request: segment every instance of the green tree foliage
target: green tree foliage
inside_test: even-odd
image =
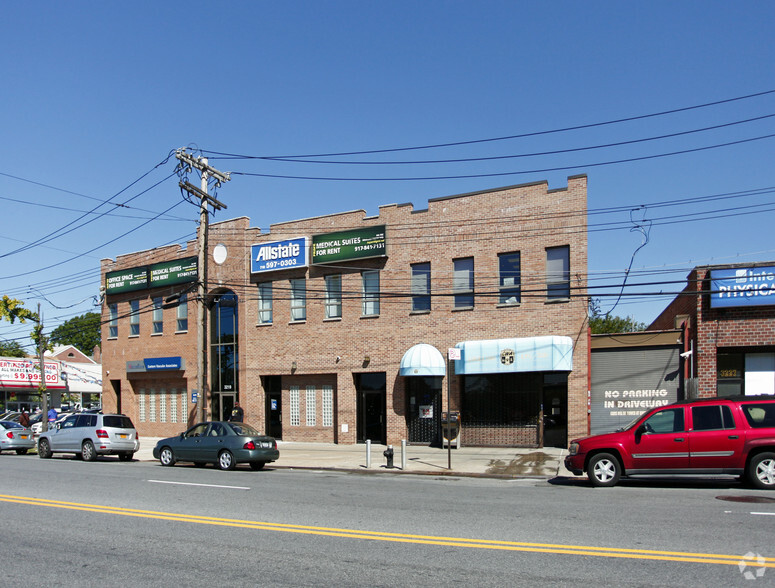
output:
[[[59,345],[72,345],[87,355],[90,355],[95,347],[101,344],[100,328],[101,322],[101,317],[99,313],[92,312],[77,316],[63,323],[53,330],[50,337],[50,342]]]
[[[5,295],[0,298],[0,319],[5,319],[12,323],[14,323],[17,318],[21,323],[25,323],[28,320],[35,322],[39,321],[37,314],[30,310],[23,307],[23,302],[16,299],[12,299]]]
[[[12,341],[0,341],[0,357],[25,357],[27,353],[23,346],[16,341],[10,340]]]
[[[632,317],[622,317],[604,314],[600,311],[599,301],[593,299],[590,301],[589,312],[589,325],[593,334],[599,334],[622,333],[642,331],[646,329],[647,324],[635,321]]]

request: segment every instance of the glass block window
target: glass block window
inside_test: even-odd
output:
[[[511,253],[503,253],[498,255],[499,261],[499,304],[519,304],[521,300],[520,252],[513,252]]]
[[[290,280],[291,290],[291,321],[302,321],[306,320],[306,279],[301,278]]]
[[[187,389],[183,389],[180,400],[181,404],[181,422],[188,422],[188,393]]]
[[[182,295],[179,301],[176,311],[176,330],[179,332],[184,332],[188,330],[188,306],[187,299],[186,295]]]
[[[258,285],[258,320],[259,324],[271,324],[273,321],[273,293],[272,282],[265,282]]]
[[[380,311],[380,280],[379,271],[366,271],[362,272],[363,296],[363,315],[368,316],[379,315]]]
[[[300,393],[299,386],[290,386],[290,426],[300,426]]]
[[[170,423],[178,423],[178,398],[179,394],[176,389],[172,388],[169,393],[170,393]],[[185,391],[183,393],[185,396]]]
[[[453,260],[454,268],[453,282],[454,294],[454,304],[455,308],[470,308],[474,306],[474,258],[464,258]]]
[[[139,300],[132,300],[129,302],[130,306],[130,336],[138,336],[140,332]]]
[[[139,418],[140,422],[146,422],[146,393],[145,389],[141,388],[138,393],[138,408]]]
[[[117,338],[118,334],[118,305],[114,303],[109,305],[108,304],[109,324],[109,338]]]
[[[167,421],[167,395],[165,390],[161,388],[159,396],[159,422],[166,423]]]
[[[547,292],[547,299],[570,299],[569,246],[562,246],[560,247],[551,247],[546,249],[546,270]]]
[[[430,293],[431,277],[431,271],[430,262],[411,264],[411,282],[412,304],[412,311],[427,311],[431,309],[431,297]]]
[[[305,404],[306,402],[306,422],[307,426],[316,426],[316,391],[315,386],[307,386],[306,391]]]
[[[159,334],[163,333],[163,310],[162,306],[163,302],[163,297],[154,297],[152,300],[152,334]]]
[[[341,275],[329,275],[325,276],[326,296],[325,308],[326,312],[326,318],[342,318],[342,279]]]
[[[325,427],[333,427],[333,387],[329,385],[324,385],[322,388],[322,425]]]
[[[156,404],[157,397],[154,389],[150,389],[148,396],[148,418],[149,422],[156,422],[157,419]]]

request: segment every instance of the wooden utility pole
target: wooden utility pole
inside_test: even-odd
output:
[[[45,379],[45,363],[44,356],[46,348],[45,340],[43,336],[43,321],[40,308],[40,303],[37,303],[37,311],[38,321],[36,331],[36,341],[38,354],[40,377],[40,382],[38,387],[41,403],[41,409],[42,413],[41,422],[41,431],[48,431],[48,417],[47,419],[48,408],[47,391]]]

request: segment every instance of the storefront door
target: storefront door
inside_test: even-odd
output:
[[[374,443],[386,444],[386,377],[385,372],[375,373],[355,374],[355,379],[357,394],[357,435],[359,443],[368,440]]]
[[[222,393],[213,393],[212,398],[212,411],[211,420],[218,421],[227,421],[231,415],[236,399],[236,394]]]
[[[440,427],[442,377],[430,376],[423,377],[409,376],[406,379],[407,401],[407,418],[408,439],[409,443],[424,444],[440,443],[439,435]]]
[[[554,447],[567,448],[567,385],[553,386],[544,386],[543,393],[543,446],[548,447]]]

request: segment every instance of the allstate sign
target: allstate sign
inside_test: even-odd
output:
[[[739,268],[716,270],[711,270],[711,307],[716,308],[775,305],[775,267],[771,266]]]
[[[306,236],[292,239],[251,245],[251,273],[257,273],[302,267],[306,267],[308,263],[308,241]]]

